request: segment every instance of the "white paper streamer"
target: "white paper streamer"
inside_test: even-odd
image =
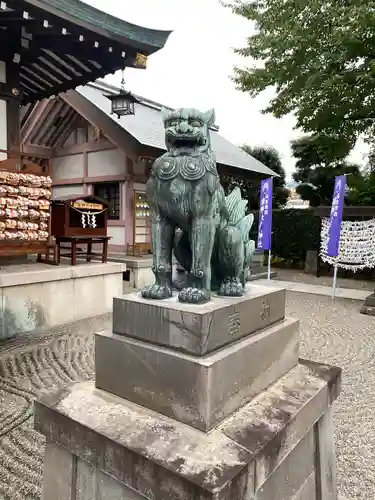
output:
[[[85,228],[87,226],[91,228],[95,228],[97,227],[96,220],[96,213],[84,212],[81,211],[81,217],[82,227]]]
[[[355,271],[367,268],[375,268],[375,219],[364,221],[342,221],[341,226],[341,231],[339,253],[337,257],[331,257],[326,255],[328,238],[329,218],[322,218],[321,245],[320,256],[323,261],[335,266],[348,270]]]

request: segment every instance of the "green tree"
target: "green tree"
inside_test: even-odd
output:
[[[367,162],[364,170],[365,170],[366,173],[375,172],[375,146],[373,145],[372,145],[369,152],[367,156]]]
[[[289,191],[285,186],[285,171],[282,165],[281,157],[278,151],[271,147],[259,147],[261,146],[252,147],[248,145],[244,145],[240,148],[255,158],[279,175],[279,177],[275,177],[273,183],[274,187],[273,192],[273,204],[274,208],[279,208],[285,205],[289,195]],[[259,181],[250,180],[240,175],[236,176],[224,176],[221,181],[227,194],[236,186],[240,187],[243,197],[249,201],[248,206],[250,210],[259,210]]]
[[[292,177],[298,184],[296,190],[303,200],[308,200],[311,206],[326,205],[330,205],[332,201],[335,177],[344,174],[348,174],[348,178],[347,182],[349,187],[362,177],[358,166],[348,163],[346,159],[351,147],[349,142],[344,139],[315,134],[310,136],[305,136],[291,142],[291,147],[293,155],[296,159],[295,172]]]
[[[280,153],[274,148],[269,146],[265,147],[255,146],[257,147],[252,147],[244,144],[241,148],[280,176],[273,179],[273,206],[276,208],[284,207],[289,196],[289,190],[285,187],[286,177],[285,170],[283,166]]]
[[[349,193],[347,199],[347,204],[363,206],[375,206],[375,171],[368,171],[364,175],[351,180]]]
[[[275,95],[263,111],[279,118],[293,111],[297,120],[297,127],[306,132],[323,132],[329,136],[344,137],[353,145],[357,136],[364,133],[370,139],[375,133],[375,10],[373,0],[349,1],[325,0],[233,0],[223,3],[237,14],[255,23],[254,34],[248,37],[246,47],[235,49],[237,53],[251,61],[249,67],[235,67],[233,78],[238,88],[255,97],[268,88],[275,88]]]
[[[220,180],[223,187],[226,195],[230,193],[234,187],[238,186],[241,190],[242,198],[248,200],[248,210],[258,210],[259,206],[259,182],[251,180],[239,175],[229,175],[225,174],[221,176]]]

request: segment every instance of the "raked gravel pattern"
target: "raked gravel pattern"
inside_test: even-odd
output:
[[[94,353],[93,332],[110,328],[112,316],[108,315],[90,320],[78,322],[68,327],[56,329],[47,335],[42,335],[37,338],[3,344],[0,348],[0,500],[41,500],[41,485],[45,439],[33,430],[33,400],[45,392],[60,388],[77,381],[86,380],[93,377],[94,369]]]
[[[336,444],[337,448],[339,493],[342,500],[375,500],[375,490],[375,318],[359,314],[360,302],[339,299],[334,302],[328,297],[287,292],[287,315],[301,319],[301,354],[312,359],[340,366],[344,369],[342,394],[334,407]],[[41,487],[44,447],[44,438],[33,431],[33,400],[44,392],[58,388],[75,381],[86,380],[93,377],[93,332],[109,328],[111,321],[110,315],[58,329],[46,335],[22,341],[8,343],[0,346],[0,500],[41,500]]]

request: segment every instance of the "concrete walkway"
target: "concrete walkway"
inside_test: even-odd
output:
[[[289,291],[326,296],[332,296],[332,287],[287,281],[275,280],[271,280],[271,286],[274,288],[282,288]],[[342,288],[336,288],[336,298],[356,300],[363,301],[371,292],[367,290],[362,290]],[[268,286],[268,283],[266,279],[261,279],[254,282],[258,285]]]

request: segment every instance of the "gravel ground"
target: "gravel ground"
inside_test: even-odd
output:
[[[301,350],[304,357],[341,366],[344,371],[342,395],[335,404],[335,430],[337,447],[339,492],[345,500],[375,500],[375,477],[374,464],[375,442],[375,420],[373,416],[375,408],[374,330],[375,318],[358,314],[358,301],[338,300],[334,303],[327,297],[300,294],[287,292],[287,314],[301,319]],[[40,488],[42,473],[44,445],[43,437],[34,432],[32,426],[32,404],[35,397],[45,391],[60,387],[73,381],[84,380],[93,377],[93,332],[110,327],[111,318],[107,316],[78,323],[72,327],[58,329],[47,336],[14,342],[0,346],[0,500],[32,500],[41,498]]]
[[[322,276],[318,278],[314,275],[306,274],[302,271],[294,269],[272,268],[277,274],[276,280],[287,281],[316,285],[328,286],[331,287],[333,279],[331,276]],[[366,281],[364,280],[345,278],[338,277],[337,284],[338,288],[365,290],[373,291],[375,287],[375,281],[371,280]]]
[[[337,300],[333,303],[331,297],[292,293],[287,293],[287,305],[288,315],[301,319],[301,356],[338,366],[343,369],[343,383],[341,395],[334,405],[335,430],[339,492],[343,496],[343,500],[375,500],[375,471],[374,467],[375,451],[375,421],[374,417],[375,405],[375,318],[359,314],[359,302],[348,300]]]
[[[33,431],[33,401],[38,395],[73,382],[93,378],[93,332],[109,328],[111,324],[111,315],[78,322],[72,326],[57,329],[46,336],[2,344],[0,348],[0,500],[41,500],[41,488],[44,448],[44,437]]]

